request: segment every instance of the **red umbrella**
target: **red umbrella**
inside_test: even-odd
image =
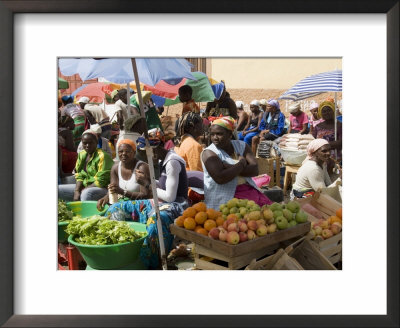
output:
[[[76,93],[72,93],[76,98],[77,99],[84,96],[89,98],[91,103],[101,103],[103,102],[105,98],[105,94],[106,94],[110,96],[113,90],[115,90],[114,85],[109,83],[99,82],[95,82],[97,83],[93,83],[87,84],[78,89]]]

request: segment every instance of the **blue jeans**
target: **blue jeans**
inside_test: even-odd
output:
[[[252,138],[255,136],[259,134],[258,130],[257,132],[253,132],[247,133],[244,137],[241,131],[238,136],[239,140],[245,141],[251,148]]]
[[[106,195],[108,191],[107,188],[91,187],[89,188],[85,188],[81,191],[80,200],[83,201],[98,200]],[[67,201],[72,201],[73,199],[76,184],[61,184],[59,185],[58,186],[58,198]]]

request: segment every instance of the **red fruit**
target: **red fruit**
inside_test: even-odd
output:
[[[248,237],[246,232],[239,232],[239,236],[240,242],[244,242],[248,240]]]
[[[239,232],[239,228],[237,223],[232,223],[228,225],[228,232],[233,231]]]
[[[213,239],[219,239],[220,230],[217,228],[215,227],[213,228],[209,231],[208,236]]]

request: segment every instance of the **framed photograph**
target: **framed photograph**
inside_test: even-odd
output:
[[[0,57],[4,71],[0,76],[1,114],[0,127],[3,143],[0,169],[2,217],[0,226],[0,324],[6,327],[61,326],[75,327],[136,326],[247,326],[295,327],[354,326],[395,327],[399,325],[398,258],[398,222],[399,122],[399,1],[351,1],[344,3],[333,1],[272,1],[264,3],[235,1],[231,3],[205,1],[188,5],[181,1],[140,3],[113,1],[76,2],[67,1],[0,1]],[[85,271],[57,271],[55,247],[57,237],[54,219],[57,205],[56,118],[56,95],[57,57],[187,57],[296,58],[325,57],[343,58],[343,107],[345,111],[343,158],[345,162],[343,204],[348,220],[344,233],[343,270],[329,273],[322,271],[178,271]]]

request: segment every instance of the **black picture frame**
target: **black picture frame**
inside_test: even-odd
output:
[[[6,327],[149,327],[165,326],[178,327],[223,326],[238,327],[260,327],[264,326],[277,327],[399,327],[399,194],[398,190],[399,174],[399,38],[399,1],[391,0],[372,1],[368,0],[323,0],[284,0],[262,1],[249,0],[233,1],[217,1],[203,0],[189,3],[183,0],[128,1],[121,0],[81,1],[68,0],[58,1],[45,0],[41,1],[0,1],[0,61],[2,65],[2,71],[0,75],[0,92],[2,119],[0,123],[0,129],[3,151],[0,157],[0,191],[1,213],[0,226],[0,324]],[[133,316],[87,315],[72,316],[66,315],[14,315],[13,304],[13,205],[14,197],[13,177],[14,173],[13,152],[13,85],[13,16],[18,13],[92,13],[118,13],[122,12],[147,13],[385,13],[387,18],[387,185],[387,315],[360,316],[356,315],[272,316],[213,316],[212,324],[208,316],[187,316],[183,315],[161,316],[137,315]]]

